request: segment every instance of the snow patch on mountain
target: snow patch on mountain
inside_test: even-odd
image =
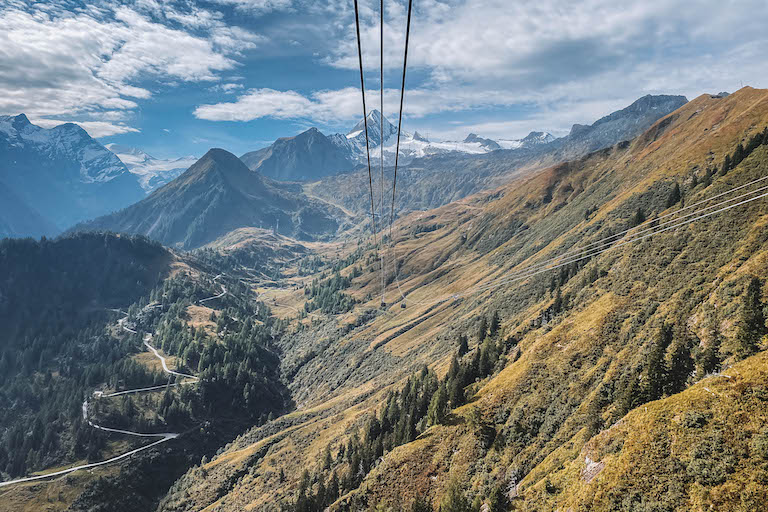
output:
[[[47,129],[32,124],[24,114],[16,116],[0,116],[0,132],[6,139],[6,143],[13,148],[38,152],[52,158],[65,158],[79,163],[79,178],[82,183],[102,183],[110,181],[126,173],[127,169],[117,157],[88,135],[86,131],[76,124],[68,123]]]
[[[125,164],[130,172],[136,176],[141,186],[147,194],[173,180],[194,164],[199,159],[193,155],[170,159],[158,159],[136,148],[111,143],[105,146]]]
[[[400,135],[400,163],[405,164],[414,159],[427,156],[455,152],[467,154],[482,154],[501,149],[510,149],[529,148],[554,141],[555,137],[548,133],[540,132],[532,132],[523,139],[504,139],[496,140],[482,137],[471,132],[463,141],[431,141],[417,132],[412,134],[404,131]],[[397,126],[388,121],[379,111],[374,109],[367,116],[370,155],[378,155],[381,148],[380,141],[383,140],[383,150],[385,163],[389,165],[393,164],[397,145]],[[346,154],[348,158],[361,164],[366,162],[365,123],[361,120],[346,134],[333,134],[328,136],[329,140]]]

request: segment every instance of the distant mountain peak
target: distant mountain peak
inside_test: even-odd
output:
[[[397,132],[397,128],[377,109],[373,109],[366,115],[369,141],[373,145],[377,145],[388,140],[391,136]],[[347,139],[358,139],[362,137],[363,145],[365,141],[365,121],[361,119],[347,134]],[[379,132],[382,130],[382,122],[383,124],[383,138]]]
[[[100,215],[139,200],[143,194],[139,183],[120,159],[76,124],[66,123],[47,129],[31,123],[25,114],[13,116],[0,116],[0,160],[7,163],[0,167],[0,178],[17,196],[49,222],[62,229],[87,218]]]
[[[427,142],[428,144],[429,140],[425,137],[423,136],[417,131],[415,131],[413,135],[413,139],[418,141]]]

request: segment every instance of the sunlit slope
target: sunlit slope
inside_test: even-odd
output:
[[[746,88],[726,98],[699,97],[662,120],[637,139],[549,169],[496,190],[399,220],[393,233],[393,257],[385,258],[386,310],[365,315],[365,308],[379,308],[380,277],[376,258],[369,251],[340,273],[347,274],[355,264],[363,271],[344,292],[359,300],[353,311],[318,322],[284,341],[284,362],[299,411],[245,435],[219,457],[179,481],[161,510],[237,509],[274,510],[296,490],[303,470],[318,471],[323,450],[330,444],[336,451],[372,411],[379,410],[386,389],[395,389],[424,362],[444,374],[460,334],[470,334],[470,349],[479,342],[474,335],[478,317],[498,310],[503,322],[503,335],[515,347],[506,354],[507,367],[467,390],[472,402],[454,411],[446,423],[429,428],[415,441],[390,451],[357,489],[344,495],[333,507],[362,502],[408,506],[418,492],[438,504],[452,468],[464,476],[468,497],[486,498],[493,486],[519,484],[516,504],[523,510],[552,510],[575,493],[553,482],[561,464],[584,462],[582,451],[593,434],[621,419],[633,407],[621,401],[622,392],[642,372],[651,341],[665,322],[695,336],[700,347],[708,345],[710,326],[718,324],[727,346],[732,342],[740,297],[750,276],[766,277],[766,202],[759,200],[553,270],[515,280],[511,273],[627,229],[640,209],[644,217],[662,216],[768,174],[768,146],[761,146],[725,176],[713,175],[707,184],[707,168],[717,171],[725,156],[768,124],[768,91]],[[479,408],[483,422],[494,429],[493,444],[483,446],[466,420],[473,406]],[[481,292],[473,288],[503,278],[509,281]],[[341,474],[349,470],[344,459],[331,469]],[[561,305],[555,312],[556,290],[560,291]],[[677,183],[681,198],[671,201]]]

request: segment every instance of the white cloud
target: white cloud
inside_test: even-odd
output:
[[[136,109],[139,101],[152,97],[151,82],[173,87],[183,82],[217,81],[221,72],[234,69],[238,64],[233,58],[265,41],[263,37],[240,28],[226,26],[216,14],[194,7],[187,12],[176,9],[170,4],[159,4],[153,0],[141,0],[132,8],[106,3],[70,11],[57,2],[38,3],[23,7],[10,5],[0,9],[0,68],[9,71],[0,74],[0,113],[24,112],[33,117],[83,117],[91,130],[99,135],[125,133],[130,127],[107,123],[118,118],[115,112]],[[153,12],[162,14],[167,23],[160,22]]]
[[[293,0],[211,0],[214,2],[223,5],[233,6],[239,10],[255,13],[263,13],[278,10],[285,10],[291,8],[293,4]]]
[[[127,133],[138,133],[140,130],[126,125],[122,123],[112,123],[104,121],[72,121],[42,118],[31,118],[29,122],[45,128],[52,128],[59,125],[71,122],[80,126],[93,138],[98,138]]]

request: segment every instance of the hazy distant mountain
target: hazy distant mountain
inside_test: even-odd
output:
[[[8,237],[32,237],[37,238],[41,236],[49,236],[54,235],[59,231],[56,227],[45,219],[36,211],[30,207],[25,203],[4,184],[0,182],[0,239]]]
[[[261,227],[274,229],[279,233],[302,239],[311,239],[336,232],[341,211],[304,196],[298,187],[271,182],[256,172],[249,170],[240,159],[223,149],[212,149],[180,176],[166,185],[156,190],[143,200],[123,210],[74,227],[74,231],[103,230],[146,235],[169,246],[192,248],[202,246],[238,228],[247,227]]]
[[[198,158],[193,156],[188,156],[172,159],[159,159],[147,154],[139,149],[111,143],[104,146],[117,155],[120,160],[124,163],[132,174],[136,175],[142,188],[149,193],[174,179],[196,162]]]
[[[48,130],[32,124],[23,113],[17,116],[0,116],[0,160],[3,164],[0,168],[0,179],[17,197],[58,229],[62,230],[80,221],[104,214],[132,203],[142,198],[144,194],[136,178],[114,154],[88,135],[86,131],[71,122]]]
[[[273,144],[268,147],[242,155],[241,159],[251,170],[258,171],[264,175],[274,179],[286,181],[298,181],[313,180],[352,169],[355,165],[355,161],[349,148],[344,149],[334,144],[323,134],[314,127],[296,136],[277,139]]]

